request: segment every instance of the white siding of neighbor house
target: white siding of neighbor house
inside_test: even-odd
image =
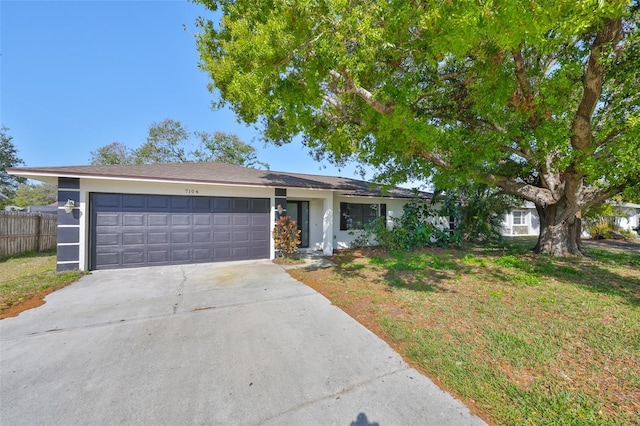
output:
[[[613,204],[621,208],[621,216],[616,219],[616,225],[623,229],[634,231],[640,224],[640,204],[628,203],[617,203],[617,202]]]
[[[513,210],[526,211],[525,221],[526,227],[519,226],[513,224],[513,211],[509,212],[505,214],[502,225],[502,234],[506,236],[531,235],[535,236],[539,235],[540,227],[539,217],[537,211],[532,203],[527,203],[524,207]],[[622,216],[616,219],[617,224],[620,228],[632,231],[640,225],[640,204],[625,203],[620,205],[627,209],[627,216]],[[588,236],[588,233],[583,232],[583,236]]]
[[[505,214],[502,224],[502,235],[507,236],[536,236],[539,234],[540,226],[539,218],[536,210],[532,203],[528,203],[521,208],[518,208]],[[524,212],[524,224],[514,224],[514,211],[519,211]]]

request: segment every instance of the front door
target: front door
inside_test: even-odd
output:
[[[287,212],[291,219],[295,221],[299,230],[301,231],[300,237],[301,241],[300,248],[309,248],[309,201],[293,201],[287,200]]]

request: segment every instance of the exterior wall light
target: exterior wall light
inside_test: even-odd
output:
[[[280,216],[281,215],[283,215],[281,214],[287,210],[283,208],[281,204],[278,204],[276,210]]]
[[[66,203],[64,205],[64,211],[67,213],[71,213],[73,210],[75,206],[75,204],[74,200],[68,199]]]

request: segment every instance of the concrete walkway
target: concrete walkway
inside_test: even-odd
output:
[[[192,424],[275,425],[476,425],[485,423],[470,414],[467,408],[403,362],[389,346],[313,290],[292,279],[282,268],[267,261],[177,266],[94,272],[72,285],[47,296],[45,305],[0,322],[0,425],[41,424],[103,424],[188,425]]]

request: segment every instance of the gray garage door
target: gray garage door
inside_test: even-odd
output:
[[[238,260],[269,258],[270,238],[270,199],[219,197],[177,196],[93,193],[90,197],[91,203],[91,243],[90,269],[101,269]]]

